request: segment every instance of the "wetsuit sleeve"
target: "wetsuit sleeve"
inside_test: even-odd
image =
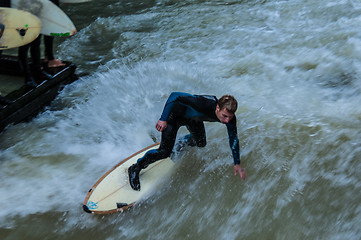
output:
[[[237,133],[236,118],[235,116],[230,123],[226,124],[229,137],[229,143],[232,153],[235,165],[240,164],[240,152],[239,141]]]
[[[167,101],[164,107],[162,114],[160,118],[161,121],[167,121],[170,113],[174,106],[174,105],[178,103],[178,98],[182,96],[190,96],[192,97],[193,95],[187,93],[177,92],[172,92]]]

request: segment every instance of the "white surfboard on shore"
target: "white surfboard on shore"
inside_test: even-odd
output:
[[[40,19],[31,13],[20,10],[9,8],[0,8],[0,50],[10,49],[22,46],[27,44],[31,42],[38,37],[41,29],[41,23]]]
[[[76,29],[73,23],[67,15],[57,6],[49,0],[11,0],[11,7],[29,12],[35,15],[41,20],[42,24],[42,28],[40,32],[42,34],[52,36],[71,36],[76,33]]]

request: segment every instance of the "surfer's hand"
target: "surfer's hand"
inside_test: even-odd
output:
[[[160,132],[161,132],[165,129],[166,129],[167,126],[167,122],[165,121],[158,120],[157,124],[156,125],[156,129]]]
[[[238,165],[234,165],[234,176],[238,175],[236,174],[239,173],[239,174],[241,178],[241,179],[245,180],[246,178],[246,173],[244,169],[242,168],[240,164],[236,164]]]

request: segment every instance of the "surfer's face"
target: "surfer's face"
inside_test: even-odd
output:
[[[217,117],[220,121],[221,123],[226,124],[230,122],[230,121],[234,116],[234,114],[229,112],[224,108],[225,109],[220,109],[218,105],[217,104],[216,110],[215,112]]]

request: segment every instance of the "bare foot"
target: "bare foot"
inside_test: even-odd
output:
[[[57,67],[61,67],[67,65],[60,60],[58,59],[52,59],[54,60],[49,60],[48,63],[48,67],[50,68]]]

